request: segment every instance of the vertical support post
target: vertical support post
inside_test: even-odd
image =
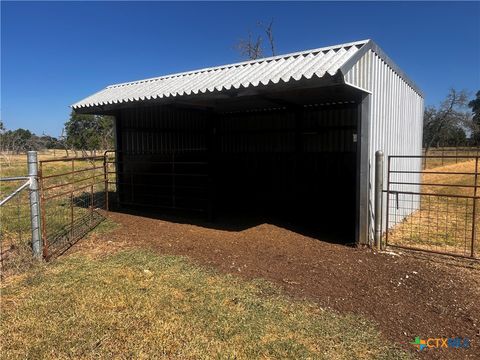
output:
[[[424,152],[423,165],[423,169],[424,171],[427,167],[428,151],[426,148]]]
[[[377,249],[381,250],[382,224],[382,205],[384,166],[384,156],[382,151],[378,150],[375,155],[375,193],[374,202],[375,200],[374,209],[375,214],[374,233],[374,239],[375,243],[374,245]]]
[[[356,199],[355,230],[355,236],[357,244],[362,245],[368,245],[371,243],[372,231],[372,225],[369,218],[372,211],[372,190],[370,174],[370,168],[372,165],[369,156],[369,150],[370,134],[369,134],[371,119],[371,95],[364,95],[361,102],[358,107],[357,124],[357,138],[356,161]]]
[[[175,153],[176,149],[174,149],[172,153],[171,164],[171,189],[172,203],[172,207],[175,208],[176,208],[177,205],[176,200],[176,175],[175,160],[176,162]]]
[[[106,151],[105,150],[103,162],[104,180],[104,189],[105,193],[104,198],[104,203],[105,201],[104,207],[107,212],[109,211],[109,193],[108,195],[109,190],[108,181],[109,183],[108,174],[108,152]]]
[[[475,159],[475,165],[474,186],[473,206],[472,213],[472,229],[471,250],[471,257],[475,257],[475,253],[476,231],[476,206],[478,175],[478,162],[479,158],[478,155]]]
[[[29,195],[30,205],[30,217],[31,221],[32,243],[32,247],[33,255],[38,258],[41,258],[42,254],[42,242],[40,224],[40,201],[39,197],[38,172],[37,151],[28,151],[27,156],[30,197]]]
[[[90,188],[90,204],[89,209],[90,215],[89,220],[90,218],[90,227],[91,225],[93,220],[94,200],[94,190],[95,178],[96,160],[94,157],[92,160],[93,165],[92,168],[92,176]]]
[[[304,111],[303,107],[294,107],[293,109],[295,112],[295,120],[294,147],[295,151],[294,156],[294,181],[295,187],[294,198],[289,200],[294,207],[298,209],[299,201],[302,197],[302,184],[304,176],[304,158],[302,154],[304,150],[302,135]]]
[[[389,211],[390,191],[390,182],[391,162],[391,157],[389,154],[387,164],[387,186],[386,207],[386,233],[385,244],[380,244],[383,246],[380,248],[384,249],[388,244],[389,226]]]
[[[121,112],[117,112],[113,123],[114,131],[114,149],[115,151],[114,156],[115,178],[115,206],[121,207],[124,200],[125,195],[123,189],[125,181],[123,169],[124,163],[124,146],[122,136],[122,127]]]
[[[90,227],[93,221],[94,213],[94,185],[92,184],[90,188],[90,207],[89,211],[90,215],[89,220],[90,218]]]
[[[219,115],[212,110],[210,110],[205,130],[206,131],[207,147],[207,162],[208,184],[208,198],[209,196],[207,207],[207,220],[211,222],[215,221],[216,211],[217,195],[216,188],[218,160],[218,136],[219,126]]]

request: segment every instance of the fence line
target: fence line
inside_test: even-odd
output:
[[[480,156],[480,147],[468,147],[445,147],[424,149],[422,150],[423,162],[423,169],[431,168],[461,162],[461,157],[466,156],[470,157],[473,156]]]
[[[478,190],[479,156],[473,155],[443,156],[440,160],[455,165],[446,167],[438,167],[434,170],[402,169],[402,159],[409,158],[417,158],[423,161],[431,159],[440,164],[439,157],[431,155],[425,156],[407,156],[395,155],[388,157],[386,200],[385,242],[387,246],[391,246],[472,258],[478,258],[480,250],[477,238],[477,226],[479,219],[477,204],[479,197]],[[404,175],[419,176],[419,181],[413,181]]]
[[[9,192],[0,202],[0,249],[1,277],[3,278],[5,273],[14,268],[18,268],[31,263],[32,256],[27,249],[31,248],[33,252],[33,257],[37,258],[41,257],[40,217],[40,210],[37,177],[37,153],[34,151],[29,151],[27,155],[28,171],[28,177],[21,176],[4,178],[0,179],[4,186],[0,192],[1,194]],[[24,183],[16,188],[15,185],[5,186],[5,184],[18,182],[23,181]],[[25,236],[24,233],[30,233],[30,236]]]

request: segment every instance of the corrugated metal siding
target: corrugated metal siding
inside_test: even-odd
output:
[[[387,187],[387,161],[388,155],[422,155],[422,138],[424,101],[421,96],[374,52],[370,50],[345,74],[345,82],[367,90],[371,92],[369,157],[370,161],[370,182],[374,179],[375,152],[380,149],[385,153],[385,162],[384,186]],[[421,170],[421,159],[396,159],[394,165],[397,170]],[[399,198],[398,213],[403,217],[417,209],[412,206],[412,202]],[[420,174],[396,174],[390,180],[406,182],[420,182]],[[408,191],[420,191],[419,186],[402,187],[393,187],[393,189]],[[370,220],[373,218],[373,192],[370,192]],[[389,220],[389,227],[402,220],[398,218]],[[370,234],[373,238],[373,219],[369,225]],[[385,227],[386,211],[384,211],[383,217],[384,229]],[[390,206],[395,206],[391,201]],[[373,189],[373,183],[369,189]],[[386,196],[383,203],[386,204]]]
[[[313,109],[305,112],[302,126],[303,140],[303,148],[305,152],[326,152],[349,153],[356,152],[357,145],[354,141],[354,135],[357,131],[357,105],[352,103],[345,106],[332,107],[326,106],[321,106],[317,109]]]
[[[288,153],[295,151],[295,112],[282,109],[277,110],[249,112],[248,113],[224,114],[218,124],[219,146],[220,153],[269,153],[273,152]]]
[[[204,93],[220,92],[225,90],[254,87],[282,82],[296,81],[316,77],[332,76],[369,41],[365,40],[352,43],[343,44],[273,57],[187,72],[132,82],[112,85],[72,105],[73,109],[158,99]]]
[[[202,151],[206,151],[206,135],[205,130],[208,117],[203,112],[157,107],[145,107],[143,108],[136,108],[126,109],[121,112],[122,136],[123,151],[129,155],[138,154],[168,154],[173,152]],[[181,138],[177,135],[181,133]]]

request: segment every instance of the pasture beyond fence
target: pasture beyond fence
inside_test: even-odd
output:
[[[427,149],[422,149],[422,160],[423,170],[433,168],[450,164],[454,163],[458,163],[464,161],[465,157],[469,157],[480,156],[480,147],[460,147],[435,147]]]
[[[480,245],[478,239],[478,225],[480,218],[478,182],[479,174],[479,156],[475,155],[443,156],[427,155],[429,156],[389,156],[387,166],[386,203],[384,207],[386,214],[384,229],[388,228],[384,235],[386,246],[417,250],[473,258],[477,258],[480,253]],[[402,167],[402,160],[407,158],[416,158],[423,163],[436,164],[436,166],[415,170]]]

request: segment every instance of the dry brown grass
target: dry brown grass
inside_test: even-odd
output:
[[[448,165],[454,164],[458,164],[466,160],[461,158],[453,158],[456,157],[465,157],[480,156],[480,148],[472,147],[444,147],[442,148],[431,148],[426,154],[423,150],[423,155],[432,156],[431,158],[424,159],[423,165],[425,169],[431,169]]]
[[[358,316],[342,315],[320,308],[311,302],[290,300],[271,284],[263,281],[248,281],[229,275],[220,274],[193,264],[187,259],[176,256],[160,256],[146,250],[131,250],[93,258],[78,254],[63,258],[24,277],[11,282],[2,289],[2,316],[0,322],[1,357],[6,359],[29,358],[35,359],[104,358],[259,359],[394,359],[409,358],[406,354],[382,340],[373,324]]]
[[[457,174],[458,173],[475,173],[475,161],[464,161],[430,169],[432,171],[446,172],[448,174],[423,174],[422,183],[429,184],[449,184],[458,185],[458,187],[425,185],[421,186],[421,192],[434,195],[421,195],[419,208],[390,230],[388,240],[389,244],[415,247],[420,249],[431,250],[469,256],[471,251],[473,210],[473,199],[469,198],[453,197],[457,195],[462,196],[473,196],[474,192],[473,188],[461,187],[461,185],[474,185],[474,176]],[[480,254],[480,243],[476,241],[476,253]],[[479,208],[475,217],[477,225],[480,220]],[[441,195],[454,195],[450,197]],[[480,206],[477,201],[477,207]]]

